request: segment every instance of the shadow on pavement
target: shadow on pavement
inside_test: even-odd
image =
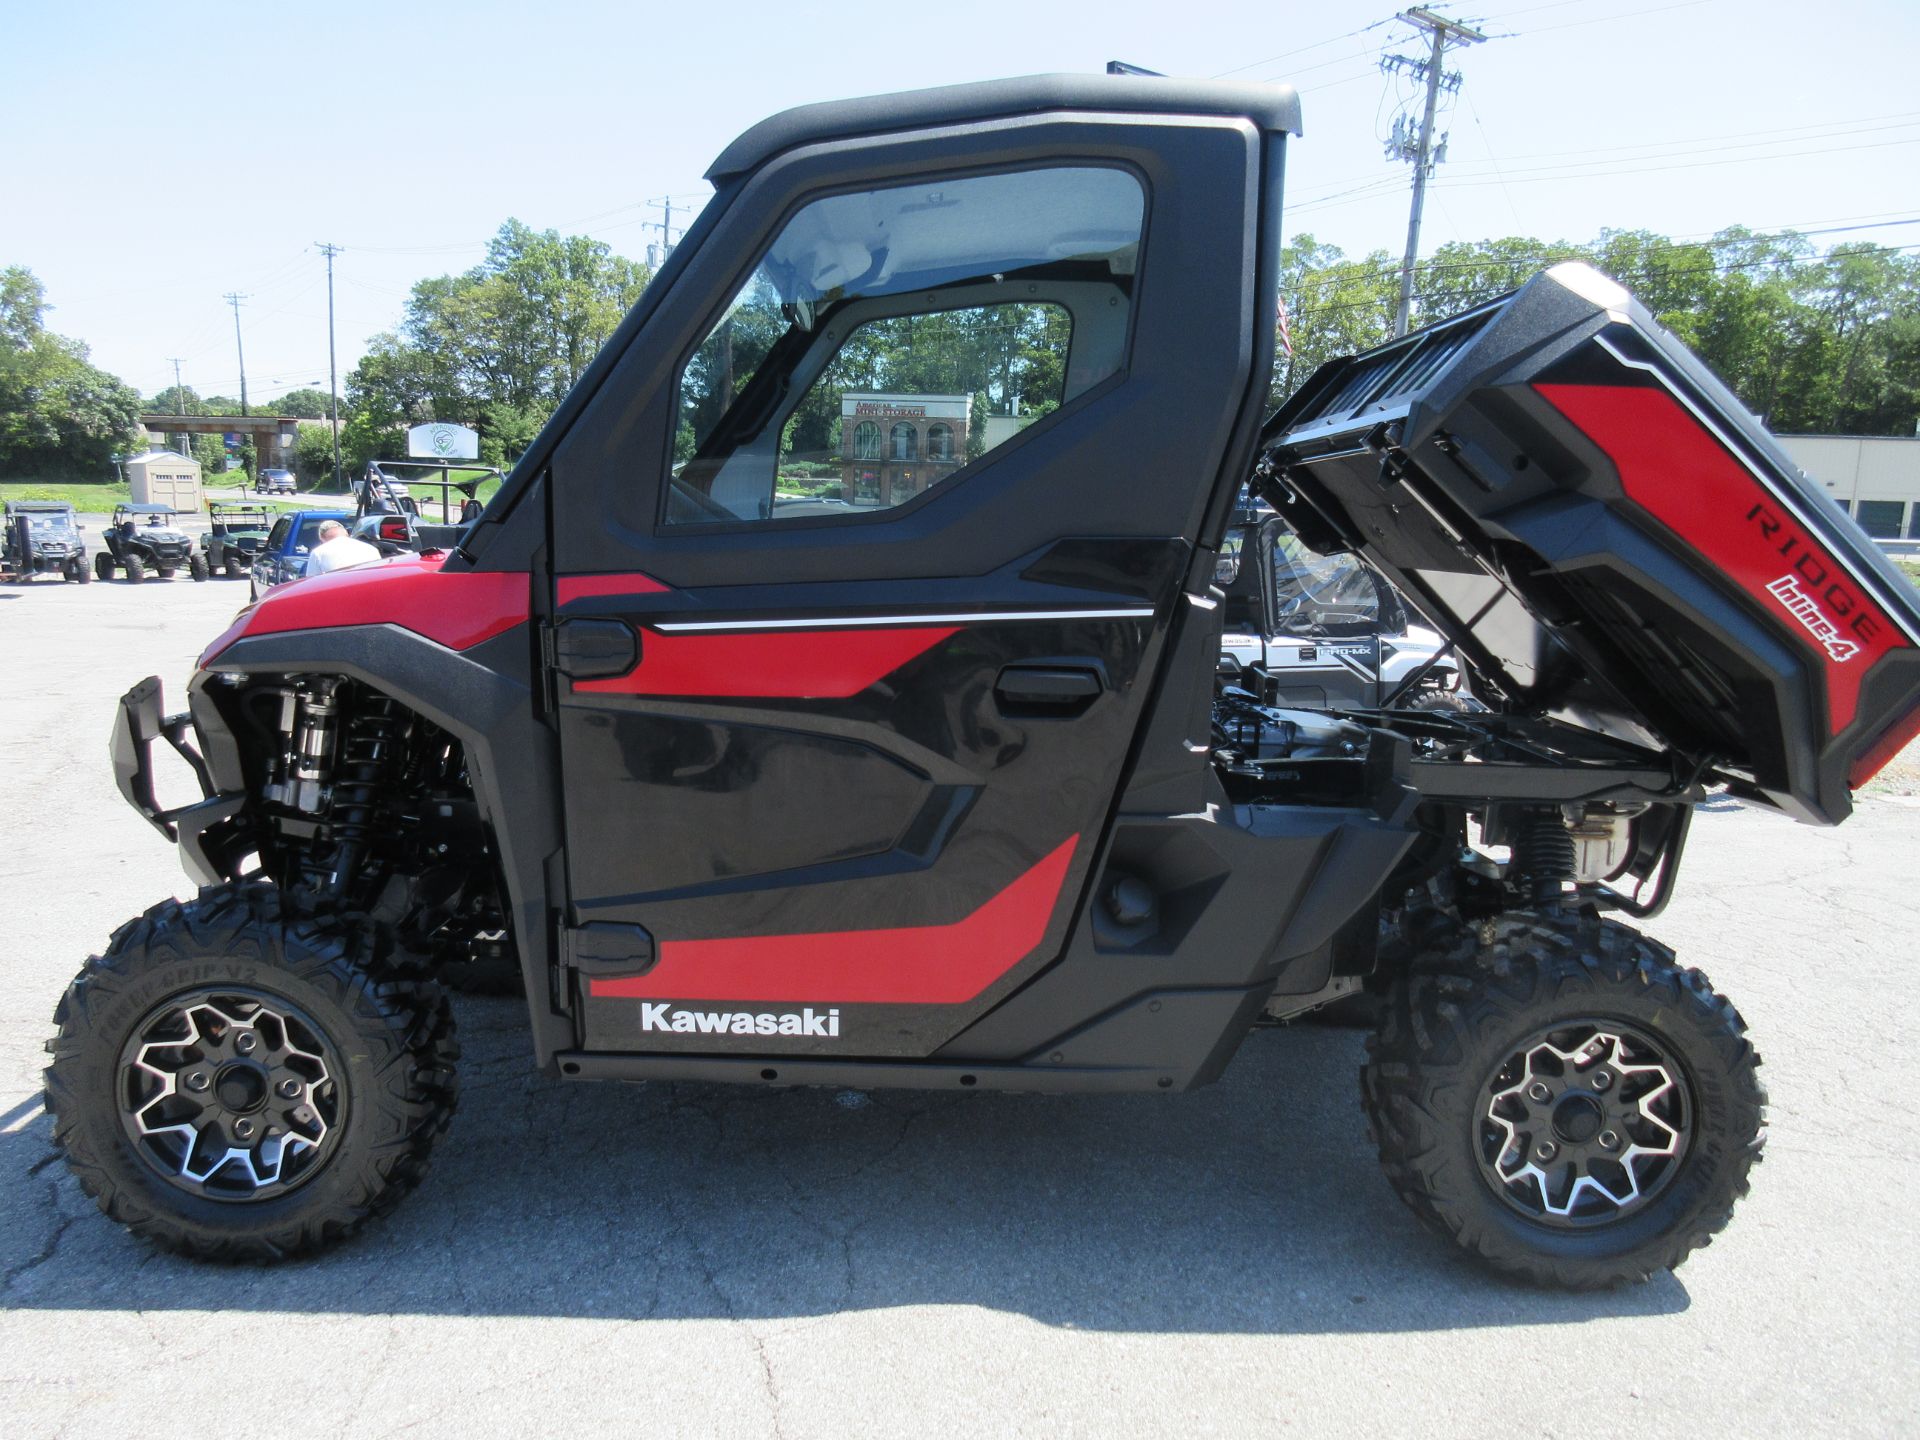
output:
[[[315,1260],[264,1269],[202,1266],[154,1251],[100,1216],[52,1154],[46,1117],[17,1106],[0,1141],[1,1305],[16,1308],[779,1320],[915,1304],[978,1305],[1068,1328],[1148,1332],[1300,1333],[1403,1331],[1552,1323],[1684,1311],[1688,1293],[1672,1276],[1608,1295],[1566,1296],[1520,1287],[1476,1268],[1421,1228],[1387,1190],[1365,1137],[1354,1076],[1362,1042],[1352,1031],[1311,1028],[1254,1034],[1219,1085],[1190,1095],[1078,1098],[566,1084],[532,1075],[520,1002],[461,999],[463,1105],[425,1186],[356,1240]]]

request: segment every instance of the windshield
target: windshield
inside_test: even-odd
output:
[[[22,517],[32,535],[48,538],[70,538],[77,533],[72,515],[64,512],[44,513],[27,512]]]
[[[1296,634],[1326,633],[1340,629],[1372,629],[1380,620],[1380,592],[1374,576],[1360,560],[1350,555],[1319,555],[1307,549],[1294,535],[1280,536],[1274,547],[1275,612],[1281,630]]]

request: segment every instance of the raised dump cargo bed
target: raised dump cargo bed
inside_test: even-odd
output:
[[[1850,795],[1920,730],[1920,598],[1863,531],[1797,468],[1735,396],[1618,285],[1584,265],[1562,265],[1502,298],[1393,344],[1323,366],[1265,428],[1256,483],[1316,548],[1360,551],[1380,567],[1460,646],[1501,708],[1554,716],[1632,741],[1672,749],[1741,795],[1815,822],[1836,823],[1851,811]]]

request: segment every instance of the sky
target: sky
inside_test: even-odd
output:
[[[238,293],[250,398],[328,381],[326,275],[316,242],[336,242],[336,327],[341,383],[373,334],[396,326],[414,281],[470,268],[505,218],[593,237],[642,258],[671,196],[676,230],[710,192],[702,172],[734,134],[791,104],[1048,70],[1097,72],[1113,58],[1172,74],[1292,83],[1301,90],[1306,132],[1288,158],[1287,228],[1358,254],[1404,247],[1409,169],[1382,152],[1407,84],[1380,73],[1382,53],[1415,53],[1389,3],[1048,3],[729,5],[408,0],[314,5],[0,2],[0,266],[25,265],[47,286],[50,328],[88,343],[94,360],[149,396],[181,377],[202,394],[239,392],[232,293]],[[1464,82],[1442,126],[1451,140],[1429,196],[1422,248],[1513,233],[1585,241],[1605,226],[1700,238],[1728,225],[1805,231],[1819,246],[1860,239],[1920,253],[1920,5],[1911,0],[1485,0],[1440,12],[1481,26],[1490,38],[1449,58]]]

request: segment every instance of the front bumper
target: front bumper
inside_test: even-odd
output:
[[[161,680],[152,675],[125,693],[117,708],[109,748],[116,783],[123,797],[167,839],[179,845],[184,869],[199,885],[214,884],[229,874],[227,866],[214,856],[209,833],[224,829],[245,808],[246,794],[219,792],[204,755],[186,738],[197,722],[191,713],[164,716]],[[202,799],[174,808],[163,808],[157,800],[152,763],[152,745],[162,738],[187,762],[201,790]]]

